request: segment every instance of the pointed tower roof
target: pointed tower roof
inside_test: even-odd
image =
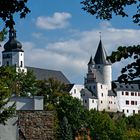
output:
[[[88,65],[94,65],[95,63],[91,55],[89,62],[88,61]]]
[[[22,48],[22,44],[18,41],[16,39],[16,30],[15,32],[14,28],[13,28],[9,30],[9,38],[8,42],[4,45],[4,52],[8,52],[11,51],[9,52],[14,51],[22,51],[23,52]]]
[[[103,47],[101,39],[100,40],[95,56],[94,59],[95,64],[110,64],[112,63],[108,60],[107,59],[107,54],[105,48]]]

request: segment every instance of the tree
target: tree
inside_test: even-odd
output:
[[[69,123],[68,124],[68,119],[64,116],[61,123],[60,124],[60,129],[61,133],[60,136],[61,138],[59,139],[66,140],[73,140],[71,127]]]
[[[13,19],[14,14],[19,13],[20,17],[21,18],[25,18],[25,17],[30,11],[26,4],[28,0],[0,0],[0,17],[5,23],[6,27],[9,27],[11,29],[14,27],[12,26],[16,24],[15,23],[14,18]]]
[[[68,120],[68,122],[71,127],[73,138],[74,140],[74,138],[79,131],[80,130],[84,127],[85,128],[87,127],[87,123],[86,119],[88,118],[87,114],[88,114],[86,109],[81,105],[81,101],[80,101],[77,99],[70,96],[63,96],[59,98],[59,102],[56,107],[57,112],[59,121],[62,122],[64,115]]]
[[[26,73],[21,71],[21,72],[16,73],[16,77],[15,82],[16,84],[19,88],[19,95],[22,96],[32,96],[36,95],[37,91],[36,82],[36,78],[32,71],[29,71],[29,69]]]
[[[117,81],[121,82],[128,83],[136,79],[139,79],[140,77],[140,45],[134,45],[132,46],[127,46],[127,47],[125,46],[121,47],[123,46],[118,47],[117,51],[113,51],[110,57],[107,57],[112,61],[110,62],[115,63],[117,61],[121,61],[122,59],[133,58],[134,61],[123,68],[122,67],[121,74],[120,76],[119,76]]]
[[[129,6],[133,6],[135,9],[136,10],[132,17],[133,18],[133,22],[138,24],[139,26],[140,24],[140,5],[139,0],[85,0],[81,2],[83,4],[83,8],[82,9],[93,15],[96,15],[96,18],[105,19],[110,20],[114,14],[118,16],[127,17],[128,17],[128,14],[125,8]]]
[[[11,96],[11,89],[9,87],[10,79],[7,78],[7,76],[11,77],[10,72],[9,75],[6,75],[8,71],[8,69],[3,69],[1,66],[0,68],[0,78],[1,76],[0,81],[0,124],[5,124],[7,120],[15,114],[15,106],[14,104],[10,106],[11,105],[7,106],[7,105]]]
[[[64,89],[65,85],[65,84],[59,81],[52,78],[47,79],[49,80],[38,80],[36,84],[37,90],[37,94],[35,95],[40,96],[44,96],[44,106],[45,110],[53,110],[58,102],[59,98],[59,97],[67,95],[67,93],[65,93],[63,89]]]
[[[81,2],[83,5],[83,10],[84,10],[93,15],[96,15],[96,18],[105,19],[109,20],[114,17],[113,16],[114,14],[118,16],[126,17],[127,16],[128,18],[128,14],[125,8],[129,6],[132,6],[137,9],[136,10],[134,14],[133,12],[133,22],[138,24],[139,26],[140,24],[140,5],[139,0],[85,0]],[[114,52],[108,57],[111,61],[113,63],[117,62],[115,61],[120,61],[124,58],[125,59],[130,58],[128,57],[134,58],[134,62],[131,63],[126,66],[121,70],[121,74],[118,78],[118,81],[121,82],[127,83],[133,80],[138,79],[140,78],[140,45],[134,45],[132,46],[122,46],[118,47],[118,50]]]

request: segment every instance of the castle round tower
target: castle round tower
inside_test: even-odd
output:
[[[103,48],[102,41],[100,40],[97,50],[97,51],[94,58],[95,66],[96,70],[100,72],[101,78],[98,79],[102,79],[99,81],[103,84],[106,84],[108,86],[108,90],[111,90],[112,74],[112,69],[110,60],[107,60],[107,54],[104,47]]]

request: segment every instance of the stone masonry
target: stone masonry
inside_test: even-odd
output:
[[[18,116],[18,120],[19,132],[19,140],[52,140],[56,139],[54,137],[55,133],[54,129],[55,121],[55,116],[53,111],[19,111],[17,112]]]

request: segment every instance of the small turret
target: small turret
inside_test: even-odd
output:
[[[89,62],[88,63],[88,72],[92,72],[92,71],[94,67],[95,62],[94,61],[91,55]]]

